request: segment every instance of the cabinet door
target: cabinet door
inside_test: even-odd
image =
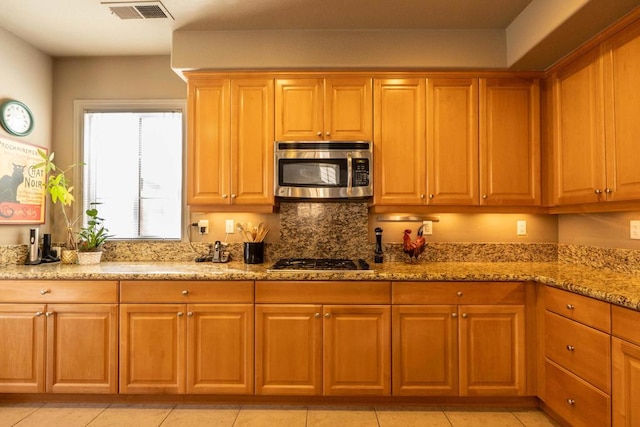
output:
[[[305,141],[323,139],[323,79],[276,79],[275,84],[275,133],[277,141]]]
[[[612,408],[613,412],[613,426],[636,426],[640,425],[640,347],[616,338],[612,338],[613,376]]]
[[[427,147],[426,159],[428,177],[427,181],[428,203],[436,205],[478,205],[478,79],[427,79],[427,107],[426,111]]]
[[[197,304],[187,306],[187,337],[187,393],[228,394],[248,394],[253,392],[253,304],[229,304],[211,305]]]
[[[230,159],[231,181],[230,196],[232,204],[247,205],[273,204],[273,184],[274,98],[273,79],[239,79],[231,81],[231,146]]]
[[[324,115],[324,139],[341,140],[360,140],[371,141],[373,129],[372,78],[355,78],[333,78],[325,80]]]
[[[602,101],[602,73],[599,52],[597,48],[557,74],[553,79],[553,141],[555,172],[555,187],[558,205],[594,202],[599,200],[605,185],[605,160],[604,123]]]
[[[460,374],[460,395],[467,396],[522,395],[525,391],[526,382],[525,327],[525,309],[523,305],[460,305],[459,310]]]
[[[420,306],[400,305],[393,307],[392,327],[393,395],[423,395],[454,396],[458,395],[458,350],[457,327],[457,305],[424,305]]]
[[[45,306],[37,304],[0,304],[0,341],[2,345],[0,352],[0,392],[7,393],[40,393],[45,391],[45,365],[44,361],[45,343],[45,319],[44,314]]]
[[[64,393],[117,393],[118,353],[117,355],[118,341],[117,314],[118,306],[114,304],[58,304],[47,306],[47,356],[46,391]]]
[[[185,361],[186,325],[184,313],[185,306],[177,304],[120,304],[120,393],[185,393]]]
[[[374,81],[374,203],[378,205],[420,205],[425,203],[426,186],[425,149],[425,79],[382,79]]]
[[[605,191],[607,200],[625,200],[640,199],[640,151],[638,142],[640,138],[640,122],[637,115],[640,110],[640,89],[638,85],[638,75],[640,75],[640,27],[634,25],[614,36],[603,45],[604,53],[604,76],[606,147],[607,183]]]
[[[391,318],[389,306],[340,306],[330,305],[324,307],[324,340],[323,387],[325,395],[391,395],[391,338]]]
[[[322,321],[320,305],[271,305],[257,304],[255,308],[256,312],[255,340],[256,358],[256,394],[271,395],[322,395]]]
[[[204,79],[189,79],[188,90],[188,102],[189,106],[188,125],[187,165],[188,175],[188,204],[193,205],[229,204],[230,178],[229,128],[230,120],[229,91],[229,81],[225,79]]]
[[[480,79],[480,165],[481,205],[522,205],[526,206],[539,205],[541,201],[540,188],[540,97],[539,80],[511,79]]]

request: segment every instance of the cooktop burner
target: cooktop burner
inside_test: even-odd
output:
[[[355,261],[348,259],[314,258],[287,258],[279,260],[266,271],[271,272],[298,272],[302,271],[321,272],[372,272],[368,263],[362,259]]]

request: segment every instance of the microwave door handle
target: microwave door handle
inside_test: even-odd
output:
[[[352,180],[353,176],[352,163],[352,153],[348,153],[347,156],[347,195],[350,196],[352,195]]]

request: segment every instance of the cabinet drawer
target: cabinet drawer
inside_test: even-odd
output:
[[[612,308],[612,334],[618,337],[625,339],[638,345],[640,345],[640,320],[640,312],[614,305]]]
[[[546,309],[548,310],[598,329],[607,333],[611,333],[611,317],[610,304],[602,301],[547,286],[545,292],[545,301]]]
[[[255,303],[278,303],[285,304],[290,303],[313,304],[390,304],[391,299],[389,282],[366,281],[256,281]]]
[[[117,281],[85,281],[41,280],[8,280],[4,281],[0,281],[0,302],[16,302],[69,303],[113,303],[117,302]]]
[[[253,281],[121,281],[120,290],[120,302],[125,303],[185,303],[206,302],[213,303],[217,302],[226,303],[253,303]]]
[[[611,389],[611,373],[609,367],[611,363],[610,339],[609,335],[579,323],[547,311],[545,317],[545,351],[546,357],[602,390],[609,394]]]
[[[393,304],[501,304],[525,304],[525,292],[523,283],[517,282],[428,282],[392,282],[392,296]]]
[[[545,402],[551,410],[560,416],[572,426],[577,427],[583,426],[587,427],[598,426],[605,427],[611,425],[610,419],[611,411],[611,398],[606,394],[553,363],[548,361],[544,364],[546,369]]]

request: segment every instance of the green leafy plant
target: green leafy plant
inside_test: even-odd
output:
[[[88,217],[87,225],[81,228],[78,234],[78,250],[82,252],[99,251],[102,244],[109,238],[113,236],[108,234],[108,229],[104,227],[103,223],[104,219],[98,216],[98,211],[95,206],[99,203],[91,203],[91,207],[85,212]]]
[[[85,165],[82,163],[72,165],[63,170],[58,168],[53,161],[56,153],[52,152],[48,155],[44,150],[38,149],[38,153],[43,161],[33,166],[36,168],[44,168],[47,178],[45,184],[45,190],[50,196],[53,204],[59,204],[66,224],[66,235],[65,248],[73,250],[77,249],[76,241],[73,229],[80,216],[73,218],[72,211],[72,205],[75,200],[73,193],[74,188],[66,174],[75,167]]]

